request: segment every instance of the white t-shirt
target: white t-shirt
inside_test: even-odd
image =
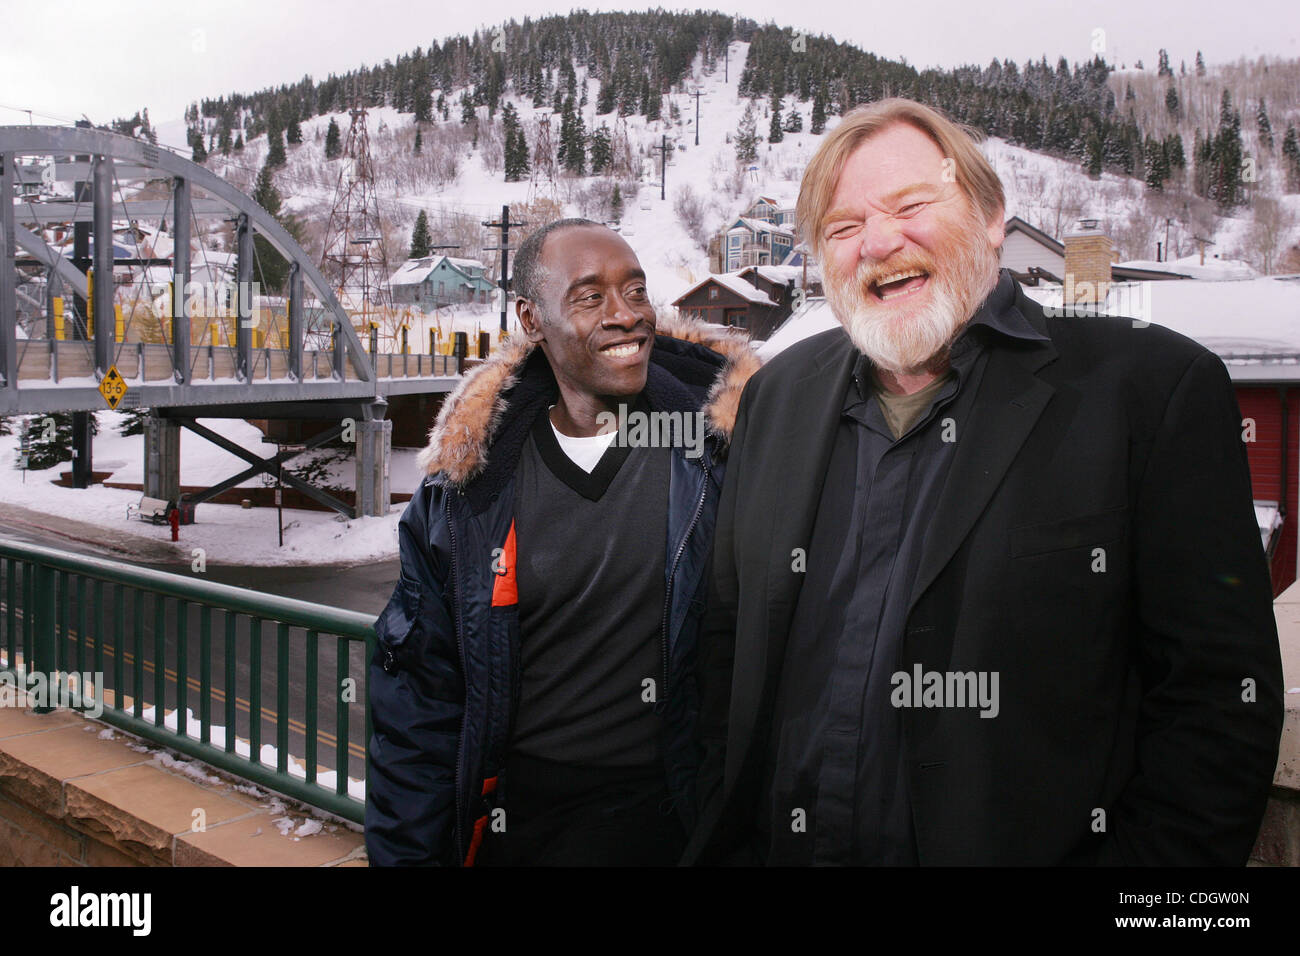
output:
[[[591,473],[617,435],[617,431],[611,431],[606,434],[584,437],[573,437],[562,434],[551,421],[551,427],[560,447],[569,458],[585,472]]]

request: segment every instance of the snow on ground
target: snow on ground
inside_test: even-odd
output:
[[[18,434],[0,436],[0,513],[6,503],[101,527],[113,541],[148,541],[150,555],[170,546],[176,561],[191,562],[193,548],[203,548],[206,561],[221,564],[255,565],[351,564],[396,558],[398,552],[397,524],[405,503],[393,503],[387,516],[346,519],[332,512],[284,508],[285,544],[279,547],[275,509],[266,507],[243,508],[234,504],[199,504],[195,524],[180,527],[179,542],[170,543],[170,529],[126,518],[127,506],[140,502],[141,492],[95,485],[83,490],[52,484],[71,463],[25,474],[11,467],[17,458]],[[111,481],[137,482],[141,480],[144,436],[123,437],[116,432],[121,414],[103,410],[96,414],[100,430],[93,440],[94,470],[112,470]],[[244,469],[247,463],[183,428],[181,435],[181,483],[210,486]],[[198,419],[200,423],[265,458],[275,447],[261,444],[261,431],[241,419]],[[420,481],[415,449],[394,449],[390,466],[390,486],[392,493],[412,493]],[[354,474],[350,461],[335,469],[338,483],[352,487]],[[262,482],[260,476],[242,483],[239,487],[258,487]]]

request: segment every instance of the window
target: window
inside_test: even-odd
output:
[[[718,296],[718,288],[715,286],[710,286],[708,295],[709,299],[716,299]]]

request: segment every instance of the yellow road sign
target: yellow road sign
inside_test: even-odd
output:
[[[129,388],[115,366],[110,367],[100,382],[98,389],[108,403],[110,409],[115,409],[126,393]]]

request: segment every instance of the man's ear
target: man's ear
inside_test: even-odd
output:
[[[531,342],[535,344],[545,339],[541,326],[541,318],[534,301],[524,298],[517,298],[515,304],[517,317],[524,331],[526,338]]]
[[[994,217],[989,222],[987,228],[987,235],[991,244],[996,248],[1000,248],[1005,239],[1005,207],[999,206]]]

